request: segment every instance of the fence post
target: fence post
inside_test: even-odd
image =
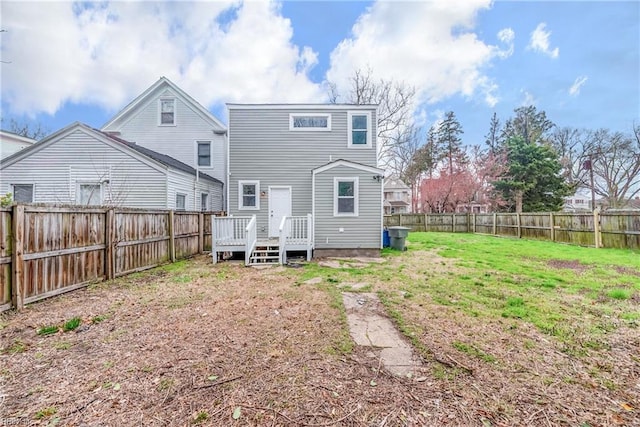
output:
[[[470,231],[470,225],[471,213],[467,212],[466,217],[466,232],[469,233]]]
[[[596,208],[593,213],[594,225],[594,243],[596,248],[598,248],[602,247],[601,237],[600,222],[600,211]]]
[[[399,226],[402,226],[402,215],[403,214],[399,213]]]
[[[424,231],[426,232],[431,231],[428,228],[428,215],[425,211],[424,216]]]
[[[174,211],[170,209],[169,214],[169,252],[170,260],[172,263],[176,261],[175,254],[175,236],[174,215]]]
[[[553,212],[550,212],[550,238],[552,242],[555,241],[555,219]]]
[[[492,234],[495,235],[497,234],[497,215],[494,211],[493,215],[493,219]]]
[[[517,234],[517,238],[521,238],[522,234],[521,229],[521,215],[520,213],[516,213]]]
[[[12,224],[12,288],[12,304],[16,310],[22,310],[24,306],[24,297],[23,293],[24,283],[24,236],[25,232],[24,225],[24,205],[17,204],[13,207]]]
[[[201,255],[204,251],[204,215],[201,211],[199,214],[199,252]]]
[[[475,235],[476,231],[476,213],[472,214],[472,222],[473,220],[472,227],[472,231]]]
[[[115,234],[115,217],[113,209],[107,209],[105,217],[105,279],[110,280],[115,277],[114,258]]]
[[[452,213],[452,233],[455,233],[456,231],[456,217],[455,213]]]

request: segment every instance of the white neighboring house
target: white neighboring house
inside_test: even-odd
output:
[[[225,185],[227,180],[227,127],[211,114],[207,109],[165,77],[162,77],[125,107],[100,129],[114,136],[133,142],[138,145],[169,156],[220,181]]]
[[[592,210],[591,195],[584,191],[579,190],[573,195],[564,199],[563,211],[568,212],[583,212]]]
[[[411,188],[396,176],[391,176],[384,179],[384,214],[411,213]]]
[[[31,138],[26,137],[4,130],[0,130],[0,159],[7,157],[21,150],[30,146],[36,142],[36,140]]]
[[[105,205],[154,209],[197,210],[222,210],[222,199],[223,185],[221,181],[173,158],[108,134],[80,123],[74,123],[45,138],[39,142],[0,161],[0,194],[12,193],[15,201],[29,203],[50,203],[88,205]]]

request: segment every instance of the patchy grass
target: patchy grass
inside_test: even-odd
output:
[[[632,425],[638,418],[640,356],[640,312],[637,299],[640,292],[640,257],[637,252],[587,248],[465,234],[410,233],[407,252],[383,250],[381,263],[342,259],[334,269],[313,261],[302,268],[277,267],[260,271],[229,262],[212,265],[210,257],[204,256],[138,273],[30,305],[27,310],[0,314],[5,402],[3,408],[9,419],[35,418],[41,411],[41,424],[80,425],[288,425]],[[377,359],[351,341],[342,300],[342,291],[377,292],[388,314],[422,357],[423,365],[420,378],[397,378],[386,373]],[[88,326],[51,340],[35,334],[33,325],[59,324],[73,316]]]

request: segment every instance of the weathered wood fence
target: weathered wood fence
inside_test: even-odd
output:
[[[585,246],[640,249],[640,212],[604,212],[590,213],[567,213],[563,212],[539,213],[441,214],[403,214],[385,215],[384,226],[408,226],[414,231],[428,231],[477,233],[533,239],[539,239]]]
[[[91,283],[110,279],[194,255],[211,249],[211,216],[220,213],[208,212],[158,211],[72,207],[61,207],[26,205],[16,205],[12,208],[0,210],[0,312],[14,307],[20,310],[25,304],[85,286]]]

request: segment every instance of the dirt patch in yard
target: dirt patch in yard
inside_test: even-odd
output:
[[[552,268],[559,269],[568,269],[573,270],[577,272],[581,272],[585,271],[591,267],[581,263],[579,260],[570,260],[552,259],[547,261],[547,265]]]
[[[640,342],[637,328],[620,328],[602,344],[610,349],[576,359],[559,344],[526,323],[513,319],[479,320],[428,300],[407,298],[393,305],[405,324],[420,325],[419,333],[403,330],[423,357],[424,377],[400,378],[385,371],[378,357],[354,345],[348,331],[338,283],[305,283],[304,268],[274,268],[258,270],[227,262],[213,266],[210,257],[202,257],[105,283],[28,306],[25,311],[0,314],[0,395],[6,395],[0,407],[1,420],[6,423],[111,426],[257,425],[262,426],[373,426],[439,425],[482,426],[544,425],[639,425],[640,365],[637,354]],[[378,268],[408,270],[407,277],[424,280],[426,272],[454,267],[452,261],[428,252],[416,252],[405,257],[393,257]],[[61,325],[75,316],[83,320],[78,330],[44,336],[37,333],[42,326]],[[365,277],[373,292],[397,292],[397,281]]]

